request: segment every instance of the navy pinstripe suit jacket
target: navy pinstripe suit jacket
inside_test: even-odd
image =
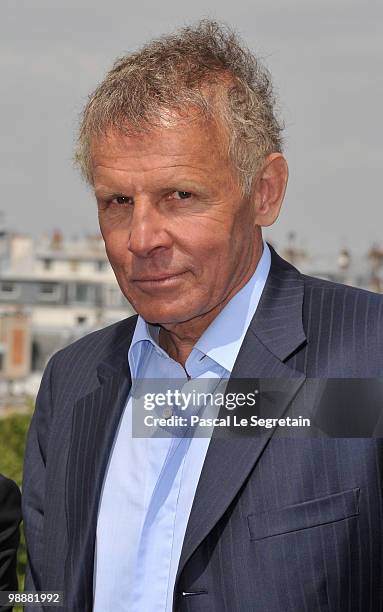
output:
[[[174,593],[174,610],[182,612],[383,612],[383,444],[379,438],[314,438],[300,439],[278,438],[269,428],[258,436],[211,440],[186,531]],[[112,442],[130,386],[127,353],[135,326],[135,316],[87,336],[56,354],[49,362],[43,378],[27,441],[23,494],[24,518],[29,557],[26,589],[64,590],[66,612],[91,612],[95,532],[100,491]],[[277,411],[282,414],[291,399],[305,393],[308,377],[383,377],[383,296],[305,276],[272,251],[271,269],[258,309],[245,337],[231,379],[272,377],[290,380],[289,391]]]

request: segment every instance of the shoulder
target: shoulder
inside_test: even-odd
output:
[[[308,343],[308,349],[318,368],[320,363],[326,366],[326,372],[334,376],[369,377],[383,376],[383,296],[375,293],[357,288],[302,275],[302,279],[304,283],[303,322]]]
[[[129,346],[130,341],[134,331],[137,319],[137,314],[128,318],[96,331],[92,332],[70,344],[53,355],[53,361],[57,364],[63,365],[63,364],[75,361],[82,364],[84,363],[88,364],[101,361],[110,354],[120,349],[122,350],[125,345]]]
[[[97,371],[101,363],[108,361],[111,366],[121,364],[127,359],[127,354],[134,331],[137,319],[137,314],[107,327],[88,334],[55,353],[50,359],[45,369],[39,392],[40,400],[44,397],[49,401],[53,400],[60,396],[61,404],[65,400],[74,400],[78,397],[87,393],[99,385]]]
[[[315,322],[317,320],[323,323],[327,321],[338,321],[346,328],[351,325],[355,328],[361,323],[366,321],[369,328],[376,327],[382,327],[383,319],[383,295],[351,286],[325,280],[303,274],[292,265],[283,259],[270,246],[271,254],[271,263],[270,275],[272,285],[280,291],[281,286],[285,295],[302,296],[303,300],[303,316],[306,324]],[[277,297],[280,299],[284,296],[279,292]],[[294,306],[298,303],[297,299],[292,301]]]
[[[269,307],[271,298],[277,301],[279,310],[284,308],[286,324],[299,314],[300,324],[306,339],[303,350],[293,356],[296,368],[309,372],[311,376],[367,377],[383,376],[383,295],[358,288],[313,277],[303,274],[272,250],[272,266],[270,271],[272,290],[269,294]]]
[[[368,317],[370,323],[383,324],[383,295],[362,289],[313,277],[301,274],[304,285],[304,309],[314,314],[329,315],[336,319],[342,320],[344,324],[350,323],[354,324],[362,321],[366,321]]]

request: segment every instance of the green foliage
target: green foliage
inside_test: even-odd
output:
[[[13,414],[0,420],[0,472],[13,480],[21,487],[22,477],[23,461],[26,437],[27,432],[31,418],[31,414]]]
[[[32,414],[32,411],[27,414],[13,414],[4,418],[0,418],[0,472],[7,477],[12,479],[21,487],[22,480],[23,462],[26,437]],[[21,534],[20,545],[18,553],[18,568],[19,590],[23,590],[26,564],[26,549],[23,529],[21,528]]]

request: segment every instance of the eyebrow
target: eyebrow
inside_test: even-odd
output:
[[[99,189],[100,190],[94,190],[94,195],[95,193],[96,198],[111,199],[113,199],[117,197],[134,197],[127,192],[121,192],[123,191],[116,192]]]
[[[170,182],[167,186],[153,190],[152,191],[165,194],[166,193],[173,190],[179,190],[203,193],[206,191],[197,185],[189,179],[182,178],[178,180]],[[98,189],[94,189],[94,193],[97,198],[110,199],[117,197],[133,197],[132,192],[135,191],[130,189],[115,191],[106,187],[101,187]]]

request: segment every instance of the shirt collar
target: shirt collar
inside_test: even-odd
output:
[[[248,328],[255,313],[270,270],[271,260],[270,249],[264,240],[263,245],[263,252],[255,271],[246,284],[232,298],[212,322],[199,339],[194,348],[208,356],[228,371],[231,372]],[[146,344],[148,341],[158,351],[166,355],[158,343],[159,327],[148,323],[139,315],[129,351],[129,363],[135,372],[142,352],[137,350],[140,343]]]

